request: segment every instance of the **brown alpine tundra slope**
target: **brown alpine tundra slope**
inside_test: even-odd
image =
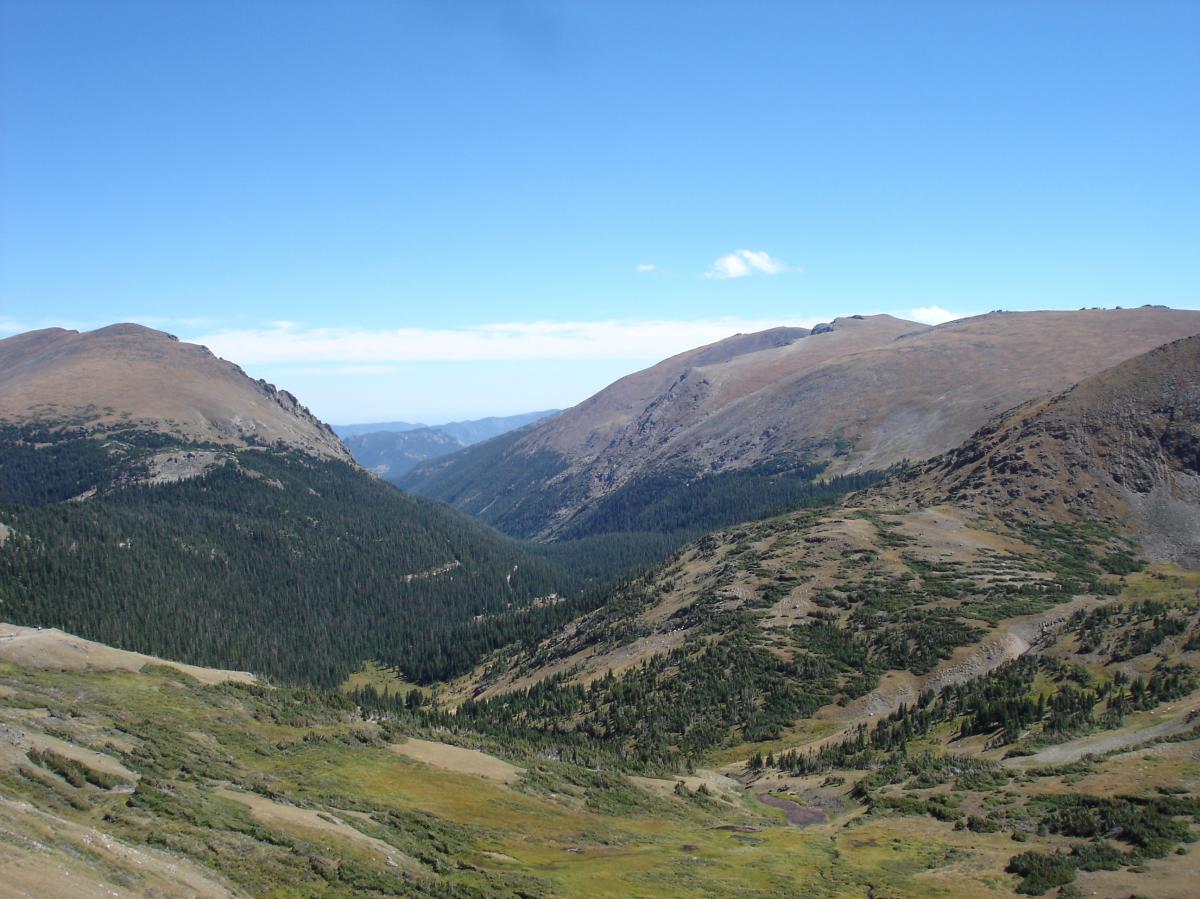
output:
[[[955,447],[995,415],[1024,402],[1056,393],[1102,370],[1168,342],[1200,332],[1200,312],[1146,306],[1138,309],[1014,313],[996,312],[931,328],[883,315],[841,318],[812,330],[783,329],[738,336],[672,358],[620,380],[579,405],[541,423],[510,442],[492,463],[467,472],[470,454],[457,454],[420,465],[405,482],[415,492],[439,497],[503,527],[510,525],[494,511],[548,490],[562,497],[557,507],[520,523],[523,535],[550,537],[573,514],[639,476],[682,464],[702,474],[745,468],[788,454],[831,461],[827,475],[885,469],[903,460],[920,461]]]
[[[237,366],[215,356],[203,346],[178,341],[171,335],[135,324],[117,324],[86,333],[55,328],[35,331],[0,340],[0,420],[18,423],[43,421],[56,425],[67,423],[88,428],[128,424],[193,440],[237,446],[280,443],[319,456],[352,462],[352,457],[329,427],[312,415],[294,396],[261,380],[252,380]]]

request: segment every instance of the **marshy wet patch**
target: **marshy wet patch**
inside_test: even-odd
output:
[[[796,826],[804,827],[824,822],[826,818],[825,813],[819,809],[809,806],[805,806],[793,801],[771,793],[762,793],[755,796],[759,801],[766,805],[783,811],[789,823]]]

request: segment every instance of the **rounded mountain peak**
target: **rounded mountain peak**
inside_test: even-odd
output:
[[[98,429],[121,425],[167,433],[185,440],[240,445],[284,445],[319,456],[351,461],[350,454],[328,426],[317,419],[289,393],[248,377],[239,367],[212,354],[206,347],[181,341],[168,333],[134,323],[119,323],[88,332],[53,330],[23,334],[0,340],[0,420],[49,424],[66,423]]]

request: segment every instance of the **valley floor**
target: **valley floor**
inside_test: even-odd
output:
[[[1080,842],[1039,824],[1037,814],[1059,796],[1195,796],[1200,785],[1199,692],[1126,717],[1121,725],[1012,757],[942,725],[911,741],[908,756],[980,760],[978,772],[955,765],[896,779],[862,795],[871,770],[832,770],[801,777],[770,767],[751,772],[742,761],[676,778],[622,776],[535,757],[503,759],[477,748],[403,734],[388,722],[364,721],[350,702],[339,696],[253,683],[244,674],[189,668],[88,643],[57,632],[4,628],[0,641],[0,894],[16,896],[172,895],[185,896],[407,895],[520,896],[1009,896],[1023,881],[1005,869],[1020,852],[1065,853]],[[1187,896],[1198,865],[1186,838],[1166,852],[1109,870],[1079,871],[1074,884],[1086,896]],[[773,748],[808,750],[829,742],[833,732],[818,721],[800,727]]]

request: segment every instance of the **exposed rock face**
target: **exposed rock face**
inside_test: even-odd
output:
[[[351,461],[351,456],[332,431],[291,394],[263,381],[250,379],[238,366],[220,359],[203,346],[180,342],[174,336],[135,324],[118,324],[90,332],[44,329],[0,340],[0,420],[66,422],[88,428],[124,424],[165,432],[188,439],[238,445],[280,443],[319,456]]]
[[[672,358],[620,380],[594,396],[523,434],[487,465],[468,470],[471,461],[459,454],[418,466],[405,482],[412,490],[438,496],[477,513],[512,504],[512,497],[549,491],[567,498],[528,532],[553,535],[556,525],[639,475],[682,464],[704,473],[749,467],[790,453],[830,459],[829,474],[880,470],[905,460],[920,461],[955,447],[993,417],[1021,403],[1052,394],[1120,362],[1184,336],[1200,333],[1200,312],[1145,307],[1139,309],[1062,312],[994,313],[931,327],[886,316],[850,316],[806,332],[792,328],[738,336]]]

